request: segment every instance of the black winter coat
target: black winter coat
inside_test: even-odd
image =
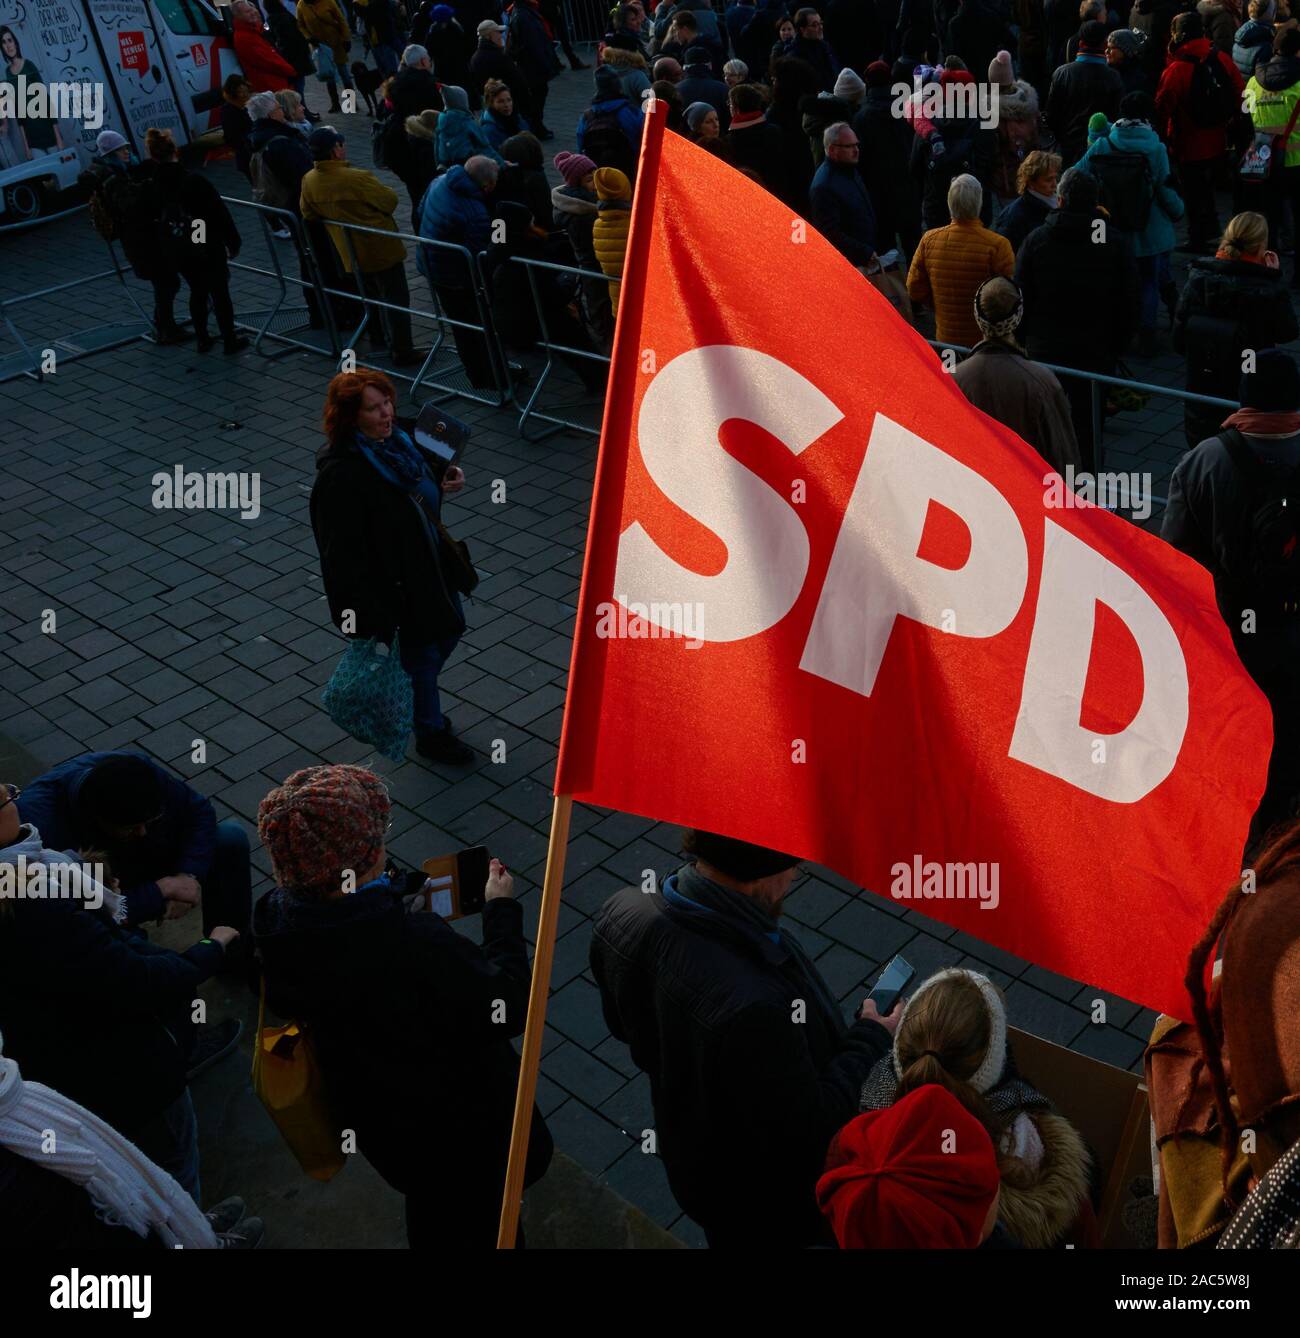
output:
[[[298,75],[303,76],[313,73],[314,65],[309,43],[298,27],[293,4],[286,0],[272,0],[266,6],[266,19],[273,44],[283,58],[294,68]]]
[[[90,912],[71,900],[15,900],[0,918],[0,1027],[6,1056],[18,1062],[25,1080],[42,1083],[83,1105],[130,1138],[185,1091],[186,1058],[181,1046],[198,986],[215,971],[223,956],[220,945],[203,942],[178,955],[112,924],[104,911]]]
[[[946,226],[952,221],[947,202],[948,190],[956,176],[969,173],[979,180],[983,188],[980,219],[988,227],[992,222],[992,183],[997,161],[998,143],[996,130],[982,128],[976,121],[951,121],[935,120],[933,135],[926,137],[914,135],[912,148],[911,173],[920,186],[922,226],[927,230]],[[935,134],[943,143],[943,153],[935,154]]]
[[[983,0],[966,0],[948,25],[945,46],[946,51],[960,56],[977,81],[984,82],[990,63],[1001,49],[1016,51],[1016,37],[1011,31],[1005,15],[995,6]]]
[[[436,555],[417,504],[406,492],[384,480],[352,443],[322,448],[317,457],[317,474],[310,498],[310,516],[321,562],[322,577],[332,619],[341,628],[346,611],[355,613],[355,635],[389,640],[398,629],[404,645],[421,646],[462,632],[464,623],[454,601],[441,541]]]
[[[1300,334],[1290,292],[1285,285],[1282,271],[1246,261],[1192,258],[1187,279],[1178,302],[1172,339],[1175,350],[1186,355],[1187,390],[1236,401],[1238,395],[1244,349],[1266,349],[1290,342]],[[1186,404],[1184,421],[1190,438],[1198,441],[1215,434],[1229,410]]]
[[[878,1022],[860,1021],[849,1027],[818,1004],[790,950],[719,915],[682,913],[660,893],[647,894],[637,887],[614,894],[595,919],[590,961],[611,1033],[629,1045],[634,1062],[649,1075],[659,1147],[673,1193],[682,1209],[705,1229],[712,1247],[798,1248],[828,1242],[828,1231],[815,1204],[814,1191],[832,1135],[857,1113],[859,1090],[871,1066],[890,1049],[890,1034]],[[803,1024],[791,1024],[800,998],[805,1004]]]
[[[227,259],[238,255],[242,241],[232,215],[209,179],[174,162],[155,164],[152,176],[151,202],[157,222],[160,251],[176,269],[196,267],[218,275],[227,274]],[[186,224],[179,239],[171,231],[168,220],[183,220],[203,220],[203,243],[195,242],[193,224]]]
[[[1117,119],[1119,104],[1125,92],[1124,82],[1115,68],[1086,61],[1075,61],[1058,69],[1053,73],[1043,117],[1058,141],[1064,167],[1070,167],[1084,154],[1088,145],[1088,120],[1099,110],[1111,121]]]
[[[531,978],[520,907],[512,898],[489,901],[482,912],[483,946],[479,947],[432,912],[407,913],[399,895],[375,888],[330,901],[308,901],[276,888],[256,904],[252,927],[265,974],[267,1007],[308,1027],[333,1110],[343,1127],[355,1129],[359,1148],[389,1184],[403,1193],[436,1192],[450,1206],[460,1194],[499,1195],[503,1188],[519,1067],[510,1039],[523,1033]],[[553,1144],[541,1114],[534,1109],[525,1184],[536,1180],[548,1166]]]
[[[1030,355],[1039,361],[1056,362],[1086,370],[1109,372],[1126,347],[1136,323],[1138,287],[1137,265],[1129,244],[1112,229],[1103,243],[1093,241],[1094,216],[1060,210],[1028,235],[1018,252],[1015,277],[1024,295],[1024,316],[1021,328]]]
[[[529,86],[519,66],[503,49],[486,39],[480,39],[477,48],[470,59],[468,67],[470,79],[466,89],[471,109],[475,110],[481,106],[484,86],[489,79],[500,79],[510,88],[515,105],[526,113],[531,107],[531,98]]]
[[[431,71],[403,66],[390,85],[389,99],[402,121],[425,110],[434,109],[441,111],[443,107],[443,100],[438,87],[439,81]]]
[[[1014,252],[1018,251],[1029,234],[1048,220],[1054,212],[1050,206],[1038,197],[1027,191],[1006,206],[1000,213],[996,222],[995,231],[1008,239]]]

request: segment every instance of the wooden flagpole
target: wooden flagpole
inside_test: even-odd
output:
[[[532,971],[527,1020],[524,1037],[508,1165],[500,1221],[497,1249],[514,1249],[522,1198],[524,1173],[540,1060],[571,814],[572,796],[555,795]]]
[[[536,1090],[571,815],[573,785],[569,783],[569,792],[555,795],[545,871],[509,1157],[497,1243],[498,1249],[515,1248],[528,1141]],[[667,112],[666,105],[653,98],[648,101],[623,276],[623,288],[615,326],[613,366],[636,364],[638,349],[624,350],[624,344],[639,339],[655,186]],[[592,507],[592,534],[604,477],[611,471],[605,448],[618,424],[630,414],[631,377],[617,383],[611,372],[610,387],[606,400]],[[582,623],[588,601],[593,599],[589,577],[593,549],[589,535],[569,682],[570,697],[579,674]],[[569,716],[567,699],[556,783],[566,784],[564,766]]]

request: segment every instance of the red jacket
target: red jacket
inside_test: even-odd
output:
[[[255,92],[280,90],[291,87],[298,78],[297,72],[275,49],[265,36],[256,21],[234,21],[233,43],[242,71]]]
[[[1170,55],[1156,93],[1157,127],[1176,162],[1198,162],[1221,157],[1227,150],[1227,127],[1209,128],[1196,124],[1188,112],[1194,66],[1204,60],[1211,49],[1210,38],[1199,38],[1185,43]],[[1217,50],[1215,56],[1223,65],[1239,95],[1244,91],[1245,83],[1233,60]]]

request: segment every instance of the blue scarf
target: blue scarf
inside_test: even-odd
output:
[[[437,535],[433,533],[430,516],[435,520],[440,516],[441,489],[428,470],[424,457],[408,436],[399,428],[395,428],[391,436],[382,442],[371,439],[358,430],[356,437],[356,447],[383,479],[424,504],[420,508],[437,547]]]
[[[1109,64],[1105,56],[1091,53],[1077,52],[1075,59],[1075,63],[1091,63],[1104,65]]]

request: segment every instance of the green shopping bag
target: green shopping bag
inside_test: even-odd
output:
[[[377,639],[354,638],[349,644],[324,690],[322,701],[331,719],[356,739],[375,746],[384,756],[396,761],[404,756],[413,725],[413,691],[411,681],[400,661],[398,636],[394,635],[391,647],[386,654],[380,651]]]

